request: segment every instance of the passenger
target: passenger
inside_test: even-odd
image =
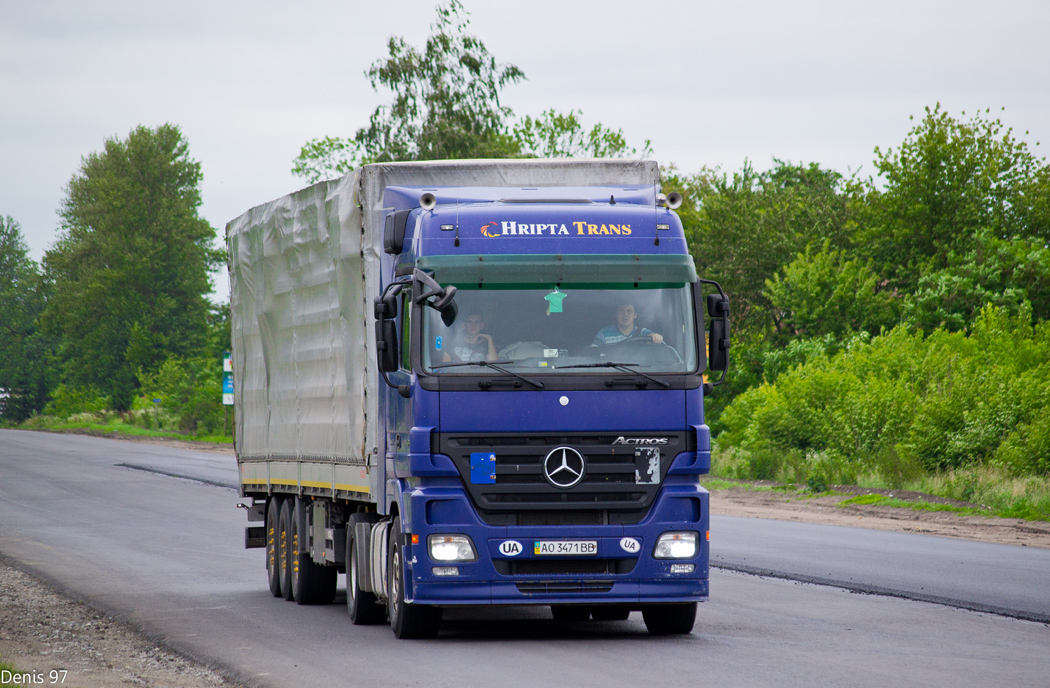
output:
[[[452,353],[462,362],[496,361],[498,357],[492,336],[482,332],[485,326],[483,316],[479,313],[475,312],[468,315],[463,325],[453,340]],[[454,360],[447,352],[444,357],[445,362]]]
[[[615,324],[602,328],[597,334],[591,346],[605,346],[618,343],[633,338],[649,337],[657,345],[663,342],[663,336],[645,328],[640,328],[635,325],[635,320],[637,316],[634,306],[628,302],[622,302],[617,305],[615,316]]]

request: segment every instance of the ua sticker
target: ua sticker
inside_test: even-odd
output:
[[[500,553],[506,556],[516,556],[522,552],[522,547],[520,543],[512,540],[501,542],[499,549]]]
[[[623,550],[629,553],[636,553],[640,551],[640,544],[638,540],[634,538],[626,537],[620,540],[620,545]]]

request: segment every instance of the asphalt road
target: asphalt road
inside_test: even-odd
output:
[[[823,685],[1046,686],[1050,681],[1050,628],[1046,624],[885,595],[857,594],[846,589],[713,569],[711,601],[702,605],[693,635],[680,638],[649,638],[637,613],[625,622],[556,624],[544,608],[451,611],[438,640],[398,642],[387,627],[353,627],[341,604],[307,608],[273,598],[266,589],[262,550],[243,550],[244,512],[235,508],[236,494],[223,486],[237,479],[231,456],[89,437],[0,430],[0,553],[81,598],[108,609],[179,651],[232,671],[253,684],[276,686],[310,685],[391,686],[535,685],[574,686],[646,685],[801,686]],[[1022,614],[1047,614],[1050,566],[1045,550],[973,543],[926,536],[745,519],[716,518],[712,535],[715,562],[765,573],[929,598]]]

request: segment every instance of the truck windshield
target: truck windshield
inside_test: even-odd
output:
[[[500,371],[479,362],[486,361],[521,374],[603,374],[607,363],[625,366],[642,373],[691,373],[698,367],[691,290],[688,284],[635,289],[633,285],[602,285],[597,288],[564,284],[557,287],[545,286],[514,288],[460,288],[457,294],[458,318],[447,328],[436,311],[425,308],[423,360],[425,372],[443,375],[500,375]]]

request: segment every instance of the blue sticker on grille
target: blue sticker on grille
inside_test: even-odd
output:
[[[471,453],[470,457],[471,465],[471,474],[470,478],[472,484],[495,484],[496,480],[495,467],[495,453]]]

